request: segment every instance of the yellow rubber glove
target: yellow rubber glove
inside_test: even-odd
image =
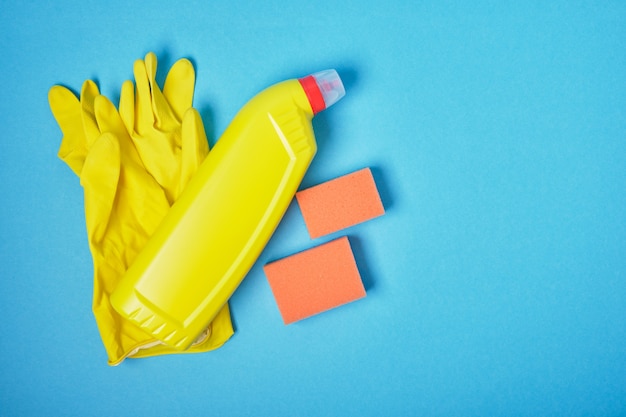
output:
[[[134,142],[147,170],[164,189],[169,202],[173,203],[198,167],[208,153],[208,145],[199,113],[192,106],[193,94],[195,82],[195,73],[192,65],[187,59],[180,59],[172,66],[165,80],[163,92],[156,83],[157,59],[155,54],[150,52],[145,57],[145,61],[137,60],[133,68],[137,90],[136,96],[132,81],[126,81],[122,87],[119,110],[124,123]],[[199,130],[196,132],[181,132],[185,128]]]
[[[50,106],[64,134],[59,155],[81,179],[85,192],[85,208],[90,248],[94,259],[94,288],[93,311],[111,364],[116,364],[128,356],[140,357],[179,352],[159,343],[119,316],[110,306],[109,297],[119,280],[138,252],[143,246],[169,208],[169,204],[162,187],[146,169],[120,117],[112,104],[98,93],[98,89],[93,82],[87,80],[82,89],[80,103],[69,90],[59,86],[52,87],[49,94]],[[202,147],[200,142],[207,140],[197,112],[179,129],[183,151],[186,143],[190,143],[189,152],[183,153],[178,146],[180,158],[168,159],[179,162],[173,168],[190,176],[206,154],[207,147]],[[204,338],[186,352],[201,352],[220,347],[233,333],[227,305],[213,322]],[[187,154],[188,162],[184,162],[183,154]]]

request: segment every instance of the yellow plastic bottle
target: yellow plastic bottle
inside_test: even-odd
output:
[[[312,116],[340,99],[345,93],[341,80],[335,70],[327,70],[299,79],[293,79],[271,86],[257,95],[240,110],[153,235],[128,270],[111,297],[111,303],[118,312],[156,338],[177,349],[184,350],[201,334],[233,293],[261,253],[291,201],[317,149],[311,123]]]

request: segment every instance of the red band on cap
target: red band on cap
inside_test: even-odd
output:
[[[299,79],[299,81],[304,90],[307,97],[309,101],[314,114],[318,113],[326,108],[326,105],[321,92],[314,77],[310,75]]]

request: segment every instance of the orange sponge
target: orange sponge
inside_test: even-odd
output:
[[[307,250],[270,263],[263,267],[285,325],[364,297],[366,293],[347,237],[342,237]]]
[[[384,214],[384,209],[370,169],[366,168],[309,188],[295,194],[311,238],[319,237],[357,224]]]

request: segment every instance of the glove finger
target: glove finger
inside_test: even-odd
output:
[[[130,135],[134,132],[135,114],[135,105],[134,84],[130,81],[125,81],[122,85],[120,97],[119,108],[119,113],[126,128]]]
[[[125,126],[116,108],[107,97],[100,95],[94,99],[94,116],[99,130],[103,133],[110,132],[115,135],[120,143],[124,141],[122,140],[129,137]]]
[[[157,58],[155,54],[151,52],[145,56],[145,62],[146,74],[149,80],[152,102],[152,106],[155,122],[155,127],[163,131],[173,131],[180,123],[180,118],[177,118],[170,105],[161,90],[156,81],[157,62]]]
[[[95,110],[95,115],[99,129],[103,133],[108,132],[113,133],[116,137],[119,144],[121,155],[121,162],[124,168],[148,175],[145,171],[145,168],[135,146],[132,141],[128,133],[119,113],[113,104],[107,97],[101,95],[96,97],[94,106]]]
[[[135,99],[135,115],[136,115],[134,128],[139,134],[143,134],[154,128],[153,127],[155,122],[153,114],[152,103],[152,95],[151,95],[149,78],[147,73],[145,64],[143,60],[135,61],[133,70],[137,89],[137,93]]]
[[[195,173],[208,154],[209,148],[202,120],[197,110],[191,107],[185,114],[183,119],[181,133],[182,138],[181,157],[181,166],[179,187],[180,193],[184,189],[188,182]]]
[[[82,124],[80,103],[77,97],[68,88],[57,85],[51,88],[48,93],[48,99],[50,107],[54,117],[62,132],[63,136],[58,153],[58,157],[66,163],[76,175],[80,176],[87,153],[85,135]]]
[[[89,239],[92,244],[102,241],[108,227],[118,186],[120,174],[120,150],[118,141],[113,133],[104,133],[93,144],[86,158],[80,179],[84,190],[86,223]]]
[[[94,111],[94,104],[95,98],[100,94],[97,86],[92,80],[86,80],[82,86],[80,103],[81,105],[81,114],[86,141],[87,150],[89,151],[92,145],[100,136],[101,132],[98,128]]]
[[[166,78],[163,90],[163,93],[173,112],[176,116],[178,120],[182,120],[183,116],[188,109],[192,107],[195,83],[195,72],[193,66],[189,60],[185,59],[180,59],[171,68]]]

